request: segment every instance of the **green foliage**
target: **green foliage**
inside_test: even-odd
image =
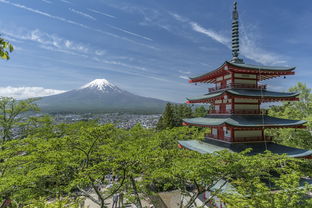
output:
[[[203,117],[207,115],[207,109],[203,106],[202,106],[195,108],[194,114],[193,112],[194,117]]]
[[[11,44],[7,41],[1,38],[0,39],[0,58],[3,59],[7,60],[10,59],[9,53],[13,52],[14,48],[12,44]]]
[[[227,202],[229,207],[299,207],[298,203],[304,207],[310,202],[302,197],[311,189],[307,186],[300,189],[299,180],[304,174],[302,166],[311,172],[305,161],[291,159],[284,156],[280,156],[269,153],[253,156],[245,156],[246,152],[238,154],[225,151],[212,154],[200,154],[196,152],[177,148],[178,140],[202,138],[203,130],[193,127],[180,127],[158,131],[137,125],[128,130],[116,128],[113,124],[99,125],[95,121],[70,124],[55,124],[50,117],[32,118],[25,126],[24,138],[6,141],[0,153],[0,201],[10,199],[20,207],[69,207],[77,199],[88,198],[101,207],[106,207],[106,201],[116,193],[122,193],[126,202],[133,203],[140,207],[142,198],[164,191],[179,190],[182,196],[180,204],[184,203],[185,207],[194,207],[196,199],[205,191],[209,191],[211,195],[204,203],[210,206],[211,199],[216,196]],[[109,176],[114,176],[117,180],[111,183]],[[233,192],[224,192],[230,187]],[[46,200],[54,202],[48,204]],[[60,201],[56,199],[65,199]]]
[[[289,89],[290,92],[298,92],[300,93],[299,97],[299,101],[295,102],[285,102],[279,106],[275,106],[271,107],[268,115],[282,118],[298,120],[307,120],[307,129],[276,129],[269,131],[268,130],[269,134],[273,135],[276,142],[284,144],[301,148],[312,149],[312,134],[311,136],[312,128],[312,98],[311,89],[307,88],[305,84],[299,82],[297,85]]]
[[[198,117],[202,117],[206,115],[207,115],[207,111],[204,106],[197,107],[193,110],[191,106],[190,105],[182,104],[173,104],[167,103],[166,107],[164,111],[157,124],[157,129],[160,130],[168,128],[170,129],[176,127],[182,126],[183,120],[181,119],[187,118]]]
[[[37,111],[38,109],[37,105],[35,104],[34,103],[35,99],[30,99],[18,101],[13,98],[4,97],[0,97],[0,130],[1,128],[0,134],[2,142],[4,142],[9,139],[12,139],[12,134],[13,128],[23,125],[21,114],[22,114],[29,111]]]

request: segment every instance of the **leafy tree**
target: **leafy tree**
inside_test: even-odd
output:
[[[187,118],[192,118],[193,116],[192,108],[189,106],[185,104],[172,104],[168,103],[164,111],[164,112],[160,118],[156,128],[159,130],[176,127],[182,126],[183,121],[182,120],[182,119]]]
[[[293,119],[304,120],[308,121],[305,129],[282,129],[267,131],[274,136],[275,141],[288,145],[303,148],[312,149],[312,134],[311,136],[312,128],[312,98],[311,89],[307,88],[305,84],[299,82],[297,85],[289,89],[290,92],[298,92],[300,93],[299,97],[299,101],[295,102],[285,102],[281,105],[271,107],[269,111],[269,115],[289,119]]]
[[[182,127],[156,131],[149,129],[145,129],[138,125],[129,130],[119,129],[110,124],[101,126],[95,123],[85,122],[58,125],[52,124],[48,118],[46,124],[32,125],[28,128],[39,127],[39,131],[30,130],[28,137],[21,140],[13,140],[5,142],[4,149],[0,153],[0,201],[11,199],[21,206],[31,205],[43,198],[52,198],[56,199],[68,196],[75,198],[87,197],[101,207],[105,207],[108,199],[115,193],[122,193],[127,201],[133,203],[138,207],[142,207],[141,199],[162,191],[179,190],[182,195],[181,202],[187,207],[195,206],[196,199],[205,191],[209,191],[212,195],[203,203],[210,206],[212,196],[217,196],[231,205],[232,196],[222,192],[224,186],[231,182],[237,193],[236,202],[245,205],[251,202],[250,197],[261,205],[271,203],[269,199],[274,198],[274,204],[285,203],[286,191],[276,196],[262,179],[269,181],[279,189],[292,191],[289,199],[295,205],[308,189],[298,189],[298,180],[302,175],[299,168],[301,164],[289,158],[268,153],[263,155],[253,156],[247,156],[243,153],[239,154],[227,152],[226,151],[213,154],[200,154],[196,152],[177,148],[177,141],[183,139],[197,139],[202,137],[202,131],[194,127]],[[116,179],[112,184],[108,176],[112,176]],[[287,190],[286,186],[290,181],[292,185]],[[285,183],[281,183],[289,178],[293,179]],[[47,136],[43,135],[45,131],[49,132]]]
[[[1,97],[0,100],[0,126],[1,132],[0,132],[2,143],[3,143],[9,139],[12,139],[13,135],[13,129],[21,125],[23,120],[21,116],[21,114],[29,111],[37,111],[38,109],[37,105],[35,104],[34,103],[35,99],[30,99],[18,101],[13,98],[5,97]]]
[[[157,125],[157,129],[173,128],[175,125],[175,117],[174,108],[172,104],[168,102],[163,113],[160,120],[159,121]]]
[[[205,110],[207,109],[203,106],[199,106],[201,107],[196,107],[193,114],[194,117],[203,117],[207,115],[208,110]]]
[[[3,59],[8,60],[10,58],[9,53],[13,52],[14,48],[13,45],[12,45],[7,41],[1,38],[0,39],[0,58]]]

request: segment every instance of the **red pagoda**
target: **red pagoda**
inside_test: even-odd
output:
[[[224,62],[221,66],[214,70],[199,76],[190,78],[189,83],[210,83],[216,86],[208,89],[208,93],[198,97],[191,98],[187,98],[187,103],[210,103],[213,107],[206,117],[183,119],[185,125],[189,125],[201,127],[206,127],[211,129],[211,133],[205,135],[205,139],[203,142],[195,140],[183,141],[179,141],[179,146],[185,148],[203,153],[210,153],[221,150],[227,149],[234,152],[240,152],[247,148],[252,148],[251,154],[263,153],[266,150],[279,154],[286,154],[291,157],[302,157],[306,158],[311,157],[312,151],[294,148],[273,143],[271,137],[265,136],[264,130],[272,128],[305,128],[306,121],[283,119],[268,116],[266,111],[260,109],[260,105],[265,102],[284,101],[297,101],[299,93],[292,93],[276,92],[267,90],[265,85],[259,83],[261,81],[282,76],[294,75],[294,67],[261,66],[246,64],[239,56],[239,26],[238,17],[237,4],[235,1],[234,6],[232,28],[232,60]]]

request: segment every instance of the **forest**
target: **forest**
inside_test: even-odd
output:
[[[113,124],[100,125],[95,121],[86,121],[69,124],[56,124],[50,116],[22,118],[20,114],[29,111],[35,111],[39,110],[32,99],[18,101],[14,99],[1,97],[0,103],[1,150],[0,155],[0,198],[3,208],[6,202],[11,207],[77,207],[80,202],[88,198],[101,207],[106,207],[106,201],[117,193],[122,193],[126,202],[135,204],[139,207],[143,207],[141,203],[142,199],[151,198],[160,192],[176,190],[180,191],[185,207],[193,207],[196,199],[207,190],[212,194],[204,203],[209,206],[216,195],[230,207],[311,207],[312,200],[307,195],[311,190],[311,186],[302,182],[311,176],[311,160],[294,159],[281,155],[276,155],[269,152],[253,156],[246,156],[249,150],[239,153],[234,153],[223,151],[212,154],[200,154],[196,152],[177,148],[178,140],[196,139],[201,140],[207,130],[195,127],[189,127],[177,126],[178,112],[183,116],[187,114],[197,116],[204,112],[202,108],[194,111],[184,105],[172,107],[171,117],[167,109],[162,116],[162,124],[156,129],[146,129],[138,125],[130,129],[116,128]],[[284,118],[303,119],[308,121],[306,129],[295,130],[285,129],[265,132],[274,136],[275,142],[301,148],[312,149],[311,137],[311,123],[312,101],[311,91],[303,83],[299,83],[289,91],[301,91],[300,102],[285,103],[271,108],[269,114]],[[118,180],[109,187],[110,179],[106,176],[112,176]],[[223,191],[229,182],[235,191]],[[216,183],[224,182],[216,188]],[[19,134],[13,136],[13,130]]]

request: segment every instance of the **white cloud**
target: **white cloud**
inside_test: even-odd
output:
[[[214,31],[213,30],[204,28],[197,23],[193,22],[190,22],[190,24],[193,30],[200,33],[204,34],[208,36],[214,40],[224,45],[228,45],[230,41],[229,39]]]
[[[51,4],[53,2],[46,0],[40,0],[46,3]]]
[[[184,74],[191,74],[191,72],[189,71],[184,71],[180,70],[177,72]]]
[[[66,50],[69,52],[90,53],[91,49],[83,44],[77,43],[73,41],[62,38],[54,34],[49,34],[41,31],[37,29],[29,31],[13,32],[8,31],[4,29],[3,30],[3,34],[7,35],[6,36],[15,38],[21,40],[29,40],[34,41],[38,43],[44,48],[54,49],[57,50]]]
[[[83,12],[70,8],[69,9],[70,11],[81,16],[85,17],[94,21],[97,19],[92,16]]]
[[[241,36],[241,41],[240,48],[241,54],[250,59],[262,64],[267,65],[282,65],[287,63],[282,56],[281,56],[265,50],[261,48],[251,39],[244,33]]]
[[[100,14],[104,16],[112,18],[117,18],[115,16],[102,12],[92,9],[89,8],[88,10],[98,14]]]
[[[242,28],[241,39],[240,50],[242,55],[252,60],[265,65],[270,65],[285,64],[286,62],[282,56],[273,53],[265,50],[255,43],[255,41],[245,34],[243,26]],[[173,18],[180,22],[189,24],[191,26],[192,30],[205,35],[227,47],[231,50],[231,42],[230,38],[226,37],[223,35],[211,29],[208,29],[203,27],[197,23],[190,20],[177,14],[173,13],[169,13]],[[250,34],[252,33],[247,33]]]
[[[51,89],[47,89],[40,87],[13,87],[10,86],[6,87],[0,87],[0,96],[5,97],[12,97],[16,99],[23,99],[37,97],[41,97],[63,93],[66,91],[60,90]]]
[[[65,0],[59,0],[62,2],[69,4],[73,3],[72,2]]]
[[[189,80],[189,77],[188,77],[184,75],[180,75],[179,78],[187,80]]]
[[[83,24],[58,16],[53,15],[39,10],[35,9],[19,4],[15,3],[5,0],[0,0],[0,3],[3,3],[11,5],[15,7],[29,11],[33,13],[48,17],[49,18],[57,20],[70,24],[78,26],[85,29],[90,30],[106,35],[119,39],[127,41],[132,43],[138,45],[152,49],[157,50],[158,50],[156,47],[142,43],[132,40],[128,38],[124,37],[108,32],[104,31],[100,29],[93,28]],[[128,32],[128,34],[131,34],[131,32]]]
[[[145,36],[135,33],[131,32],[127,30],[125,30],[123,29],[112,25],[106,24],[108,26],[116,30],[122,31],[123,32],[137,37],[142,38],[146,40],[153,41],[151,38]]]
[[[107,53],[106,52],[105,50],[96,50],[95,53],[97,56],[101,56]]]

